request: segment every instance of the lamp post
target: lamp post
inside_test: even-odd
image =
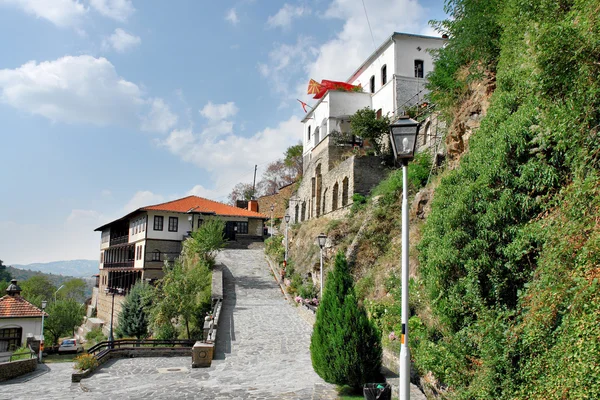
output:
[[[58,291],[59,291],[65,286],[63,285],[62,285],[55,291],[54,296],[54,302],[56,302],[57,296]]]
[[[400,357],[399,362],[399,400],[410,400],[410,357],[408,327],[409,308],[408,304],[409,288],[409,236],[407,174],[407,164],[413,158],[416,145],[416,139],[419,129],[420,124],[406,116],[404,116],[390,126],[390,137],[393,151],[396,159],[402,162],[403,186],[402,211],[402,257],[401,261],[402,273],[402,293],[401,316],[402,328]]]
[[[323,250],[326,243],[327,237],[324,233],[322,233],[317,236],[317,242],[320,248],[320,297],[322,300],[323,294]]]
[[[274,232],[273,227],[273,217],[274,209],[274,205],[271,205],[270,209],[271,211],[271,237],[272,237]]]
[[[111,316],[110,325],[109,338],[110,346],[108,347],[113,348],[113,340],[114,342],[113,330],[114,302],[115,294],[117,291],[120,295],[123,291],[123,289],[119,288],[111,288],[107,287],[104,292],[108,295],[110,292],[112,295]]]
[[[41,364],[42,360],[42,356],[44,341],[44,319],[45,313],[44,311],[47,305],[47,301],[45,299],[41,304],[42,313],[42,317],[41,332],[40,336],[39,357],[39,361]]]
[[[284,263],[287,268],[288,252],[288,224],[290,220],[290,217],[287,213],[284,218],[286,224],[285,231],[285,254]]]

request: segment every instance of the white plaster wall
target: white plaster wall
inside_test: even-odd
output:
[[[137,216],[129,221],[129,243],[134,243],[146,237],[146,232],[147,226],[146,222],[147,216],[146,214],[142,214]]]
[[[382,110],[382,115],[390,114],[394,113],[396,105],[395,104],[395,95],[396,93],[394,85],[394,78],[393,74],[388,83],[380,89],[377,93],[372,96],[372,108],[376,111],[380,109]]]
[[[144,262],[146,250],[146,240],[143,239],[136,243],[135,253],[134,251],[134,253],[136,257],[134,257],[134,268],[143,268],[144,266]],[[138,246],[142,246],[141,255],[141,259],[137,259]]]
[[[329,91],[317,105],[313,111],[307,115],[303,121],[304,127],[303,155],[310,153],[331,131],[337,129],[337,125],[335,118],[342,116],[348,116],[353,114],[358,110],[367,107],[371,107],[371,95],[367,93],[363,93],[340,91]],[[311,137],[309,141],[308,137],[308,127],[311,126]],[[315,137],[315,130],[319,126],[319,137]]]
[[[22,345],[26,343],[27,337],[30,334],[35,337],[39,338],[41,331],[41,317],[37,318],[8,318],[0,319],[0,329],[20,327],[22,328]]]
[[[424,61],[424,77],[433,70],[433,59],[431,55],[427,50],[440,48],[445,44],[445,39],[430,37],[423,37],[403,35],[394,35],[395,47],[395,74],[408,77],[414,77],[414,61],[418,59]],[[420,51],[416,48],[421,47]]]
[[[394,47],[392,41],[388,41],[383,50],[371,61],[362,67],[360,72],[348,83],[355,85],[361,85],[365,93],[370,93],[370,80],[371,76],[375,76],[375,93],[381,89],[382,85],[381,76],[382,78],[381,69],[385,64],[387,68],[387,82],[390,82],[394,73],[396,60],[394,56]]]
[[[187,214],[174,213],[158,211],[148,211],[148,226],[146,238],[151,239],[174,240],[183,240],[183,236],[190,230],[190,226]],[[178,232],[168,232],[169,217],[179,217],[178,226]],[[159,216],[163,216],[163,231],[154,231],[154,215]]]

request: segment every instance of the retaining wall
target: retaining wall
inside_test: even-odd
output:
[[[37,358],[33,358],[31,359],[14,361],[10,362],[0,363],[0,382],[8,380],[34,371],[37,367]]]

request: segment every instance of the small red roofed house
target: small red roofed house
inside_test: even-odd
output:
[[[42,323],[42,313],[47,316],[43,311],[25,299],[20,295],[21,291],[20,287],[17,285],[17,281],[13,279],[6,290],[7,294],[0,298],[0,353],[11,352],[19,348],[25,344],[28,336],[38,337],[41,335]]]

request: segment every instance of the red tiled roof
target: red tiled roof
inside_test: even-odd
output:
[[[0,298],[0,318],[15,318],[38,317],[42,317],[42,310],[32,304],[19,295],[11,296],[13,295],[6,295]],[[43,313],[47,316],[49,314]]]
[[[256,212],[232,206],[222,203],[195,196],[189,196],[184,198],[168,202],[141,208],[140,210],[151,211],[149,210],[179,212],[183,213],[190,212],[194,212],[213,213],[224,216],[238,216],[260,218],[268,218],[266,215]]]

